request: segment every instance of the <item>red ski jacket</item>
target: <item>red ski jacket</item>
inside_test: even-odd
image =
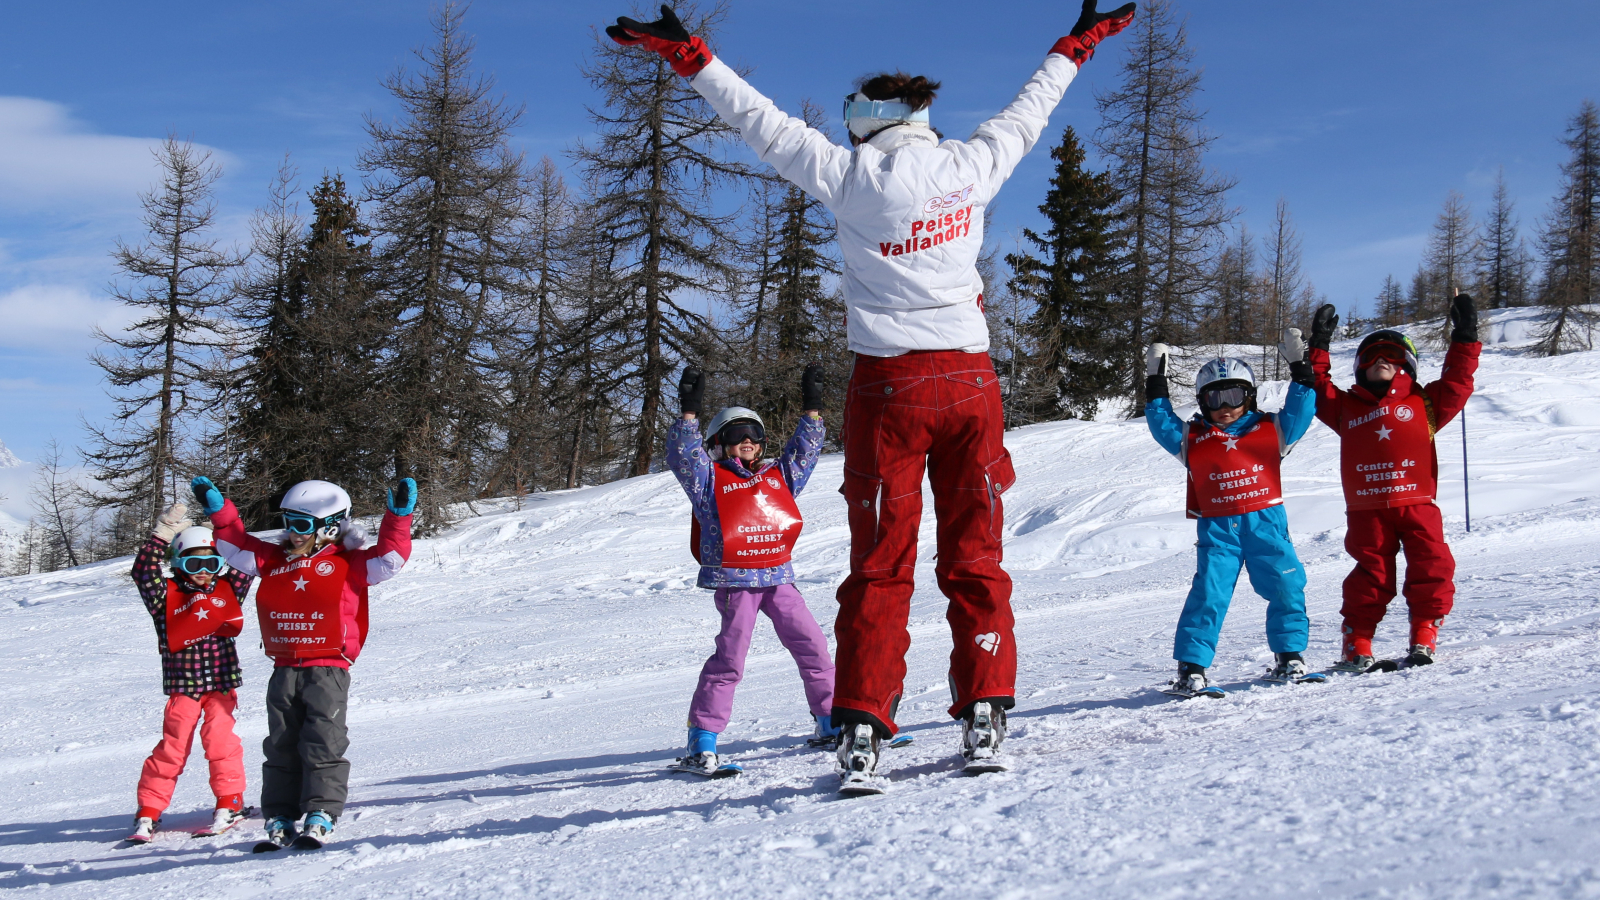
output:
[[[1420,387],[1405,371],[1397,373],[1384,397],[1376,397],[1359,384],[1346,392],[1332,383],[1329,351],[1312,348],[1309,356],[1316,379],[1317,416],[1341,437],[1341,477],[1348,510],[1368,510],[1432,503],[1436,497],[1438,464],[1433,435],[1451,421],[1464,407],[1473,390],[1481,343],[1451,343],[1440,379]]]
[[[386,512],[380,526],[377,542],[373,547],[352,551],[344,550],[337,542],[324,547],[310,558],[339,555],[348,566],[340,600],[344,639],[339,656],[298,659],[274,658],[277,667],[328,666],[347,668],[359,656],[366,635],[368,588],[398,574],[408,558],[411,548],[411,516],[400,517]],[[245,574],[259,577],[275,559],[281,559],[282,547],[246,533],[234,504],[228,499],[221,511],[211,516],[218,547],[233,568]]]

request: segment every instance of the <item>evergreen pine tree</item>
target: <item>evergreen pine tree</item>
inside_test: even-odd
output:
[[[1482,226],[1477,263],[1478,300],[1488,309],[1527,305],[1529,260],[1526,245],[1519,233],[1519,225],[1502,170],[1498,175],[1490,209]]]
[[[1122,262],[1113,211],[1119,198],[1109,175],[1084,170],[1085,152],[1070,126],[1050,156],[1057,163],[1043,204],[1038,207],[1048,224],[1043,234],[1024,228],[1022,239],[1035,253],[1019,252],[1004,257],[1014,274],[1007,287],[1032,308],[1020,326],[1029,348],[1023,372],[1009,384],[1012,394],[1022,394],[1020,410],[1033,422],[1063,417],[1093,418],[1102,399],[1117,395],[1123,359],[1114,334],[1105,325],[1115,318],[1112,291]],[[1036,385],[1039,390],[1032,393],[1025,388]]]
[[[1572,154],[1561,168],[1563,183],[1541,230],[1540,242],[1546,264],[1540,289],[1540,303],[1553,308],[1553,314],[1539,341],[1544,352],[1552,355],[1570,350],[1591,348],[1595,314],[1589,306],[1600,299],[1600,111],[1593,102],[1585,100],[1571,121],[1562,142]]]

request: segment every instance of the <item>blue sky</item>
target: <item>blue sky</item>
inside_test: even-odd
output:
[[[29,461],[52,435],[71,446],[83,440],[79,416],[98,421],[110,411],[97,371],[86,360],[94,322],[115,328],[119,312],[104,299],[114,238],[139,238],[137,193],[151,183],[148,146],[169,132],[212,148],[227,170],[219,194],[223,240],[240,240],[279,159],[291,152],[309,184],[326,169],[350,171],[364,139],[362,116],[394,114],[379,81],[430,39],[427,2],[408,0],[123,3],[66,0],[9,6],[0,44],[0,439]],[[1208,162],[1240,180],[1231,198],[1255,233],[1264,232],[1278,197],[1286,198],[1304,239],[1307,275],[1339,307],[1369,302],[1386,275],[1409,276],[1446,193],[1458,188],[1480,212],[1502,166],[1527,230],[1545,210],[1563,153],[1555,140],[1584,97],[1600,99],[1600,4],[1577,2],[1266,2],[1259,0],[1180,1],[1204,80],[1203,104],[1218,138]],[[726,29],[712,44],[720,56],[753,68],[752,81],[789,110],[811,97],[832,114],[853,78],[896,66],[945,81],[934,119],[949,136],[960,136],[1007,102],[1076,14],[1072,2],[758,2],[734,0]],[[516,139],[529,155],[556,157],[587,135],[591,93],[578,71],[596,27],[629,10],[625,4],[476,0],[466,22],[478,41],[477,63],[527,112]],[[1054,117],[1047,143],[1067,124],[1088,135],[1096,126],[1093,91],[1115,79],[1117,45],[1111,42],[1085,69]],[[998,198],[998,232],[1033,224],[1048,175],[1048,156],[1036,150]]]

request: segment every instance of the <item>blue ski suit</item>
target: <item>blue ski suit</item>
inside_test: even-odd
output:
[[[1270,649],[1276,653],[1305,651],[1310,627],[1303,596],[1307,578],[1288,534],[1286,509],[1281,504],[1242,514],[1197,518],[1198,567],[1176,629],[1173,659],[1206,667],[1213,663],[1217,641],[1242,568],[1246,569],[1253,589],[1267,601],[1266,632]],[[1291,382],[1283,409],[1276,414],[1251,411],[1223,430],[1232,435],[1240,435],[1267,416],[1274,419],[1286,450],[1305,435],[1315,417],[1315,394],[1310,388]],[[1146,404],[1146,422],[1154,438],[1165,449],[1181,459],[1188,424],[1177,417],[1168,398],[1155,398]]]

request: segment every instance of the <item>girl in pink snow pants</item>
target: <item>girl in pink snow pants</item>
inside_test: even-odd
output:
[[[758,613],[766,614],[800,670],[810,711],[818,722],[813,742],[825,746],[838,735],[830,720],[835,671],[824,635],[795,585],[789,554],[803,524],[794,500],[813,472],[826,431],[819,415],[821,384],[820,368],[808,365],[802,381],[805,413],[779,459],[761,461],[765,427],[757,413],[737,406],[724,409],[713,418],[704,441],[698,423],[705,381],[699,368],[686,368],[679,385],[683,418],[668,431],[667,462],[691,500],[695,520],[691,548],[702,565],[697,585],[715,590],[715,601],[722,620],[714,654],[705,663],[690,707],[688,747],[681,766],[691,771],[708,772],[717,769],[716,739],[728,723]]]

